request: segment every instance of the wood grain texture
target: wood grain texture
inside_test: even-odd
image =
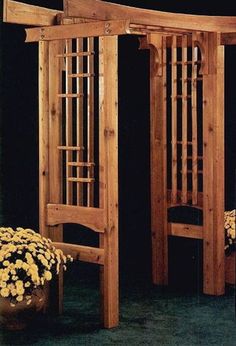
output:
[[[52,226],[65,223],[73,223],[80,224],[86,227],[90,228],[95,231],[103,233],[105,228],[105,214],[103,209],[96,208],[92,208],[76,206],[72,206],[60,204],[48,204],[47,209],[47,214],[48,216],[47,220],[48,224]]]
[[[219,295],[224,294],[225,285],[224,258],[224,223],[224,47],[219,45],[219,35],[215,34],[205,34],[205,49],[208,49],[209,69],[209,73],[203,75],[203,117],[204,121],[203,126],[203,139],[204,143],[203,160],[203,185],[204,239],[203,243],[204,257],[203,265],[204,267],[204,293],[208,294]]]
[[[189,224],[173,223],[169,223],[169,235],[174,236],[184,237],[196,239],[203,239],[203,227],[201,226],[193,225]]]
[[[99,38],[99,76],[100,89],[99,93],[100,119],[100,169],[103,173],[100,177],[100,184],[103,182],[102,186],[100,185],[100,203],[105,206],[106,214],[106,230],[104,234],[100,239],[100,244],[104,249],[104,267],[101,276],[101,287],[103,322],[105,327],[110,328],[117,326],[119,319],[119,289],[118,266],[118,36]]]
[[[151,34],[148,38],[150,53],[150,151],[151,197],[151,220],[152,242],[152,273],[153,283],[163,285],[168,283],[168,262],[167,239],[167,171],[166,162],[167,158],[166,147],[166,76],[166,38],[156,34]]]
[[[98,0],[64,0],[64,6],[65,16],[74,17],[81,17],[102,20],[106,20],[129,19],[133,23],[137,24],[156,25],[168,28],[173,28],[194,31],[194,30],[201,31],[213,31],[230,33],[231,32],[236,32],[236,17],[218,16],[190,15],[179,13],[171,13],[137,8],[116,4]]]
[[[49,46],[48,42],[40,42],[39,45],[39,230],[42,235],[49,238],[49,230],[47,225],[47,221],[46,206],[49,201],[49,157],[48,153],[49,141]]]
[[[75,260],[102,265],[104,264],[104,251],[103,249],[86,246],[79,245],[66,243],[54,242],[53,241],[52,245],[59,249],[61,249],[65,255],[71,255],[73,258]]]
[[[4,5],[3,16],[3,22],[10,23],[29,25],[42,26],[47,26],[56,24],[57,15],[64,13],[58,10],[54,10],[38,6],[31,5],[24,3],[19,2],[10,0],[4,0],[3,5]]]
[[[103,21],[86,23],[74,24],[62,25],[52,26],[48,26],[37,28],[32,28],[26,29],[26,38],[25,42],[33,42],[42,40],[44,41],[59,40],[72,38],[85,37],[96,37],[103,36],[120,35],[125,34],[129,32],[129,21],[125,20],[118,20],[116,21]]]

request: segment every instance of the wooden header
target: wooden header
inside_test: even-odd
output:
[[[192,15],[177,13],[171,13],[131,7],[107,2],[99,0],[64,0],[64,13],[66,17],[78,17],[89,18],[99,20],[118,20],[123,19],[130,20],[131,23],[139,24],[160,26],[164,28],[182,29],[189,31],[206,31],[224,33],[236,32],[236,17],[219,16]]]
[[[117,21],[104,21],[87,23],[75,24],[61,25],[45,27],[38,28],[34,28],[26,29],[26,42],[44,41],[64,39],[68,39],[82,37],[86,37],[109,36],[127,34],[129,30],[129,22],[125,20],[121,20]]]
[[[3,5],[3,22],[21,24],[28,25],[43,26],[52,25],[56,24],[56,19],[58,14],[62,14],[64,12],[57,10],[49,9],[42,7],[31,5],[10,0],[4,0]]]

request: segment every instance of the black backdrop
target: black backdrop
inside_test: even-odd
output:
[[[1,123],[0,130],[1,148],[0,195],[1,209],[1,224],[6,225],[38,228],[38,123],[37,48],[37,44],[24,44],[24,26],[1,23]],[[150,237],[150,201],[149,178],[149,51],[138,51],[139,43],[136,37],[127,36],[119,38],[119,132],[120,222],[120,266],[123,273],[138,278],[150,277],[151,250]],[[236,96],[235,92],[236,68],[236,48],[227,46],[226,51],[226,181],[226,210],[235,207],[235,177],[236,147],[235,143],[236,129]],[[198,1],[143,1],[119,0],[111,2],[173,12],[215,15],[236,15],[236,6],[230,1],[226,1],[220,7],[213,3]],[[177,282],[180,275],[197,278],[201,268],[201,243],[193,240],[173,239],[170,243],[171,250],[170,266],[174,265],[171,271]],[[62,9],[62,0],[34,0],[26,2],[51,8]]]

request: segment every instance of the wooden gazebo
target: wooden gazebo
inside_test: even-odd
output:
[[[236,17],[216,17],[170,13],[134,8],[98,0],[64,0],[64,11],[58,11],[8,0],[4,0],[4,22],[35,26],[26,30],[26,42],[39,42],[39,202],[40,233],[51,238],[56,245],[80,260],[98,264],[101,268],[101,294],[103,305],[102,312],[104,326],[108,328],[117,326],[119,318],[118,249],[118,49],[118,35],[139,35],[141,49],[150,49],[150,71],[151,195],[152,253],[153,283],[160,285],[168,284],[168,235],[203,239],[204,294],[223,295],[225,289],[224,266],[224,68],[224,46],[236,44]],[[99,248],[63,243],[63,225],[67,223],[76,223],[87,227],[99,234]],[[203,225],[191,225],[187,223],[173,223],[168,220],[168,209],[183,206],[201,209],[203,214]],[[58,307],[62,308],[63,277],[59,281]]]

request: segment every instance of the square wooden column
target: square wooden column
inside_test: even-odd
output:
[[[225,285],[224,264],[225,255],[224,252],[224,197],[224,132],[224,46],[220,45],[220,35],[216,33],[206,33],[202,42],[203,47],[202,52],[205,66],[203,70],[203,216],[203,250],[204,254],[203,265],[204,277],[203,290],[205,294],[219,295],[224,294]]]
[[[150,165],[151,193],[151,221],[152,243],[152,278],[154,284],[165,285],[168,283],[168,237],[167,210],[167,168],[166,164],[167,156],[167,137],[166,106],[166,38],[158,34],[152,34],[148,36],[148,46],[150,49]]]
[[[104,265],[101,269],[102,321],[105,327],[110,328],[117,326],[119,321],[119,291],[118,268],[118,50],[118,36],[99,37],[99,143],[99,170],[100,192],[100,208],[105,209],[106,219],[106,226],[104,234],[100,235],[100,247],[104,248]]]

